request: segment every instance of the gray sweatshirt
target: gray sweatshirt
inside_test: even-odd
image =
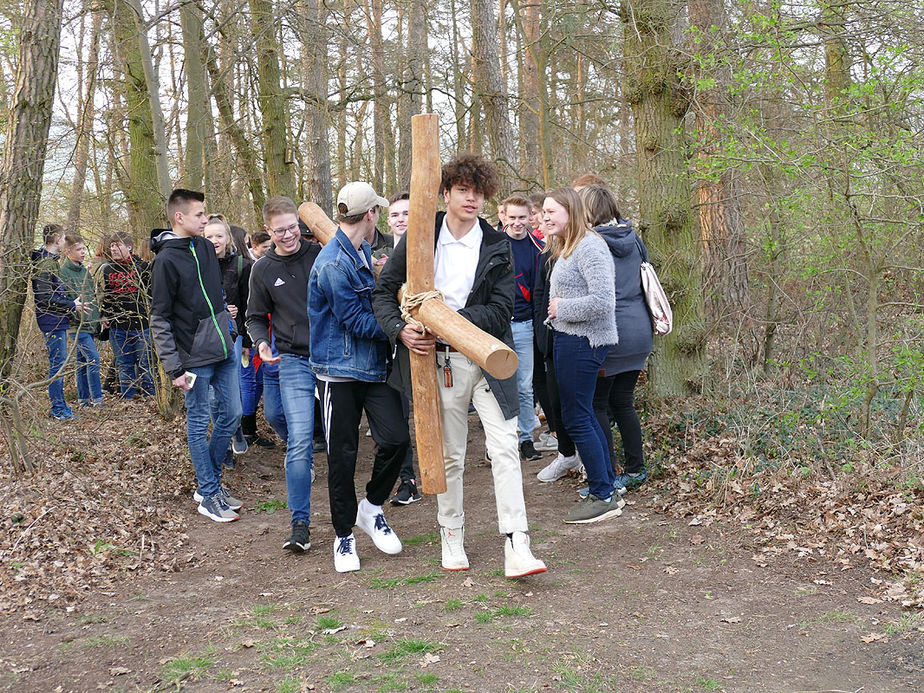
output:
[[[556,261],[550,277],[550,298],[558,297],[557,317],[550,320],[551,326],[557,331],[577,336],[587,337],[591,347],[619,343],[615,317],[615,286],[613,261],[606,242],[596,233],[587,233],[570,256],[560,258]]]

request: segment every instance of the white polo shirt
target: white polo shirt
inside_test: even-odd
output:
[[[461,239],[456,240],[451,233],[444,216],[435,252],[434,287],[443,292],[446,304],[457,311],[465,306],[473,286],[483,235],[479,221],[477,217],[472,227]]]

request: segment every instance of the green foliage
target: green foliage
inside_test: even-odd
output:
[[[186,680],[196,680],[204,676],[207,671],[216,664],[214,648],[210,648],[199,654],[185,655],[173,658],[167,661],[162,668],[160,676],[162,681],[177,685]]]

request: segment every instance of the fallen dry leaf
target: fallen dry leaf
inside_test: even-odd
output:
[[[729,624],[740,623],[743,619],[739,616],[729,616],[727,617],[722,617],[721,621]]]
[[[884,633],[878,632],[874,632],[863,636],[862,635],[860,639],[865,643],[871,643],[879,641],[885,640],[889,637]]]

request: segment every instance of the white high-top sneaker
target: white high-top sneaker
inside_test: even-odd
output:
[[[464,528],[454,529],[441,527],[440,532],[441,536],[442,554],[442,568],[450,571],[469,570],[469,562],[464,550]]]
[[[543,561],[535,558],[531,552],[530,545],[530,539],[526,533],[519,531],[513,533],[505,542],[505,578],[517,578],[539,573],[546,572],[547,569]]]

